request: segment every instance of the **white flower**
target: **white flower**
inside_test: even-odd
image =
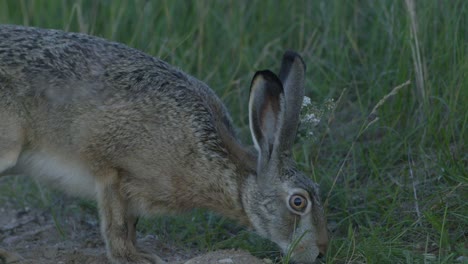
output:
[[[306,107],[311,104],[311,99],[309,97],[305,96],[304,96],[302,104],[302,107]]]
[[[309,113],[305,115],[303,119],[303,122],[308,123],[315,125],[319,123],[320,122],[320,118],[319,118],[313,113]]]
[[[312,103],[310,97],[304,96],[300,115],[300,124],[299,131],[301,138],[308,139],[317,140],[317,131],[314,131],[318,126],[322,119],[326,119],[329,114],[335,107],[335,103],[333,99],[329,99],[325,100],[322,104]]]

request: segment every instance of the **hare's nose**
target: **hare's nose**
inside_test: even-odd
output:
[[[328,245],[327,243],[318,243],[317,245],[319,249],[319,258],[324,257],[326,254],[327,249]]]

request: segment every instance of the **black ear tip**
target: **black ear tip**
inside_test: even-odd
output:
[[[263,79],[267,85],[265,86],[269,88],[267,90],[271,93],[276,93],[278,94],[283,93],[283,86],[281,81],[277,75],[271,71],[269,70],[262,70],[256,72],[252,80],[251,85],[250,91],[252,92],[253,86],[254,88],[254,84],[257,80],[261,80]]]
[[[285,58],[291,58],[300,57],[300,56],[296,51],[290,50],[286,50],[283,56]]]
[[[301,62],[305,70],[306,66],[306,65],[302,57],[296,52],[292,50],[286,50],[283,56],[283,63],[292,64],[297,59]]]
[[[253,78],[253,80],[255,80],[260,77],[266,80],[266,81],[278,83],[282,85],[281,81],[276,74],[269,70],[261,70],[256,72]]]

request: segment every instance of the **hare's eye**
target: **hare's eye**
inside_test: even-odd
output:
[[[297,195],[292,195],[290,198],[289,203],[292,209],[301,212],[305,210],[307,206],[307,200],[305,197],[295,194]]]

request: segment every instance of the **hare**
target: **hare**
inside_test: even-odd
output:
[[[102,235],[104,239],[109,260],[113,263],[165,263],[158,256],[136,250],[136,223],[139,216],[188,211],[194,208],[206,208],[238,221],[274,242],[297,263],[313,263],[319,255],[325,254],[328,242],[326,221],[320,200],[318,185],[297,169],[291,153],[299,121],[299,115],[304,93],[305,64],[299,55],[289,50],[284,54],[278,76],[269,70],[257,71],[251,83],[248,107],[250,128],[256,152],[241,144],[236,136],[230,116],[221,101],[207,85],[163,61],[121,44],[83,34],[3,24],[0,28],[0,174],[27,174],[62,190],[68,194],[97,200]]]

